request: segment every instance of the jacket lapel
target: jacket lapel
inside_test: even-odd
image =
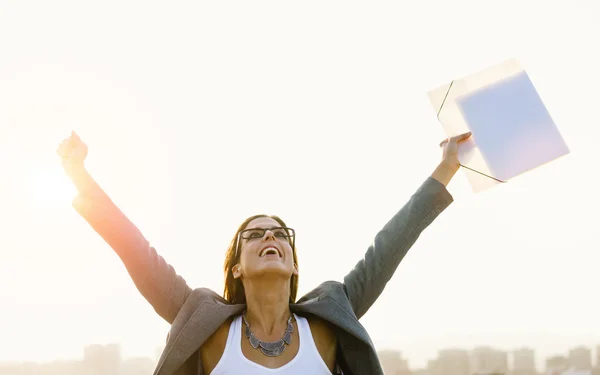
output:
[[[179,331],[176,337],[167,344],[156,370],[155,375],[171,375],[189,359],[201,346],[229,317],[240,315],[246,306],[242,304],[231,305],[221,302],[215,297],[201,302],[191,316]],[[373,345],[365,329],[358,321],[355,316],[344,308],[332,297],[325,295],[311,298],[301,302],[289,305],[292,312],[303,314],[311,314],[327,321],[368,345]]]
[[[157,367],[156,375],[165,375],[174,373],[194,352],[198,350],[203,343],[231,316],[240,314],[246,306],[242,304],[231,305],[225,304],[215,299],[211,301],[205,301],[201,303],[170,344],[166,347],[160,363]]]
[[[371,345],[371,341],[368,334],[362,325],[358,321],[355,316],[345,309],[334,299],[327,295],[325,296],[317,297],[295,304],[291,304],[290,307],[293,312],[306,313],[314,315],[330,323],[367,344]]]

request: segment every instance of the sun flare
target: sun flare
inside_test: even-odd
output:
[[[76,194],[76,190],[63,171],[59,164],[44,164],[37,166],[31,171],[29,184],[30,196],[33,204],[37,206],[41,206],[45,207],[58,205],[69,204],[74,198]]]

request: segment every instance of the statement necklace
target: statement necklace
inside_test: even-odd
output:
[[[247,321],[244,313],[242,316],[242,319],[246,327],[245,330],[245,335],[249,340],[251,345],[254,349],[258,349],[260,347],[261,352],[265,355],[270,357],[274,357],[278,356],[282,354],[284,350],[286,345],[290,345],[292,340],[293,325],[292,324],[292,315],[288,320],[287,324],[287,328],[283,336],[280,340],[273,342],[265,342],[259,339],[253,334]]]

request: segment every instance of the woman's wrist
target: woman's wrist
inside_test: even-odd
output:
[[[443,159],[436,168],[432,174],[431,177],[435,179],[441,183],[445,186],[447,186],[460,167],[459,163],[444,159]]]
[[[91,176],[82,164],[78,165],[68,167],[70,168],[66,168],[67,176],[69,177],[79,193],[86,191],[90,185],[92,180]]]

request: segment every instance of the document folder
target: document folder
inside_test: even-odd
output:
[[[528,75],[521,67],[517,60],[508,60],[503,63],[471,75],[453,81],[429,92],[428,95],[437,117],[449,137],[470,131],[472,135],[470,139],[459,145],[459,160],[474,192],[479,192],[511,179],[569,153],[567,146]]]

